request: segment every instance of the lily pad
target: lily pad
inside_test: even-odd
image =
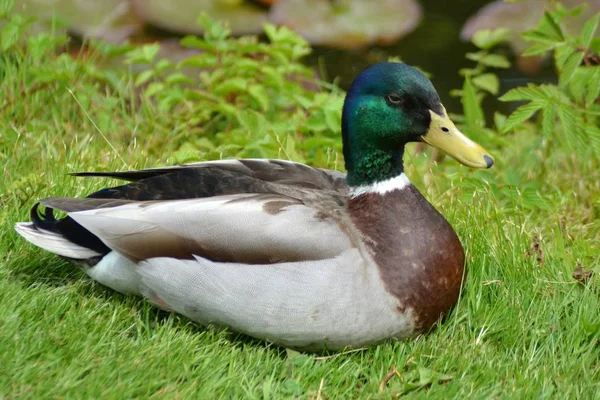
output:
[[[137,18],[129,1],[125,0],[16,0],[14,11],[25,15],[40,18],[35,28],[41,30],[50,26],[54,18],[62,22],[69,31],[83,37],[93,37],[112,42],[120,42],[136,32],[141,26],[141,21]]]
[[[131,0],[138,15],[146,22],[166,30],[182,33],[203,34],[203,29],[198,23],[198,16],[203,12],[213,19],[227,21],[233,34],[238,35],[260,33],[263,29],[263,25],[267,20],[267,11],[255,4],[248,3],[242,0]]]
[[[340,48],[358,48],[374,44],[391,44],[416,28],[421,20],[421,9],[417,1],[412,0],[282,0],[271,6],[270,19],[273,23],[287,26],[304,37],[312,44]]]
[[[548,2],[543,0],[535,0],[513,3],[505,2],[502,0],[497,0],[480,9],[476,14],[469,18],[463,27],[461,33],[461,39],[465,40],[470,40],[476,31],[485,29],[508,28],[511,32],[510,44],[513,50],[516,54],[520,54],[530,46],[519,34],[527,30],[534,29],[543,15],[545,8],[548,6]],[[587,0],[588,7],[583,10],[580,15],[571,19],[567,30],[571,33],[577,33],[585,21],[600,11],[600,0]],[[568,8],[572,8],[582,4],[582,0],[562,0],[561,3]]]

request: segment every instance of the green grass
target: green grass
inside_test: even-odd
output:
[[[12,230],[15,222],[27,220],[30,206],[40,197],[83,195],[112,182],[105,180],[84,180],[64,175],[72,171],[135,168],[175,162],[168,147],[170,114],[144,102],[138,106],[95,83],[79,64],[62,67],[75,69],[72,81],[43,88],[32,87],[31,76],[37,64],[28,64],[21,53],[19,62],[2,65],[4,83],[0,87],[0,233],[0,398],[131,398],[135,397],[202,398],[388,398],[402,394],[410,398],[595,398],[600,392],[600,291],[597,276],[583,286],[570,277],[578,263],[598,271],[599,164],[592,158],[576,157],[565,145],[542,143],[530,125],[513,136],[489,140],[498,163],[491,171],[471,171],[448,159],[436,166],[423,155],[406,157],[409,176],[454,225],[466,249],[468,273],[460,301],[449,317],[434,332],[413,340],[387,343],[361,351],[323,356],[291,352],[226,332],[206,330],[177,315],[161,312],[142,299],[123,297],[93,282],[75,267],[25,242]],[[509,171],[525,185],[539,183],[538,198],[531,202],[506,182]],[[539,253],[530,251],[535,235],[540,237],[544,263],[537,262]],[[304,154],[310,163],[330,167],[336,163]],[[398,372],[380,389],[381,382],[394,367]]]

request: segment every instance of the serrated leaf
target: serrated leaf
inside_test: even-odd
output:
[[[465,57],[470,60],[472,61],[479,62],[480,59],[484,57],[488,53],[484,51],[480,51],[478,52],[472,52],[466,53]]]
[[[550,100],[561,101],[569,101],[568,97],[555,85],[549,84],[544,84],[537,87],[537,89],[541,91],[546,98]]]
[[[555,48],[554,56],[556,67],[560,70],[562,70],[567,60],[573,53],[577,52],[577,50],[571,46],[561,44]]]
[[[520,36],[524,39],[528,41],[533,42],[540,44],[544,44],[549,45],[553,47],[557,44],[557,41],[551,36],[543,32],[542,32],[536,30],[524,31]]]
[[[577,145],[584,145],[582,138],[580,121],[578,121],[578,117],[575,111],[568,105],[560,105],[558,108],[558,113],[559,119],[561,123],[562,131],[563,136],[567,139],[568,144],[573,148],[577,148]]]
[[[268,95],[264,86],[255,84],[256,85],[252,85],[248,88],[248,92],[252,98],[253,98],[259,103],[261,110],[265,111],[268,110],[270,101]]]
[[[582,29],[580,36],[581,44],[585,50],[589,49],[592,40],[595,35],[598,26],[600,14],[596,14],[595,16],[587,21]]]
[[[555,127],[555,119],[556,115],[555,110],[555,106],[551,104],[547,104],[543,109],[542,114],[542,133],[544,136],[549,138],[553,136]]]
[[[486,29],[475,32],[471,40],[476,46],[482,49],[486,50],[491,48],[499,44],[509,40],[511,34],[509,29],[503,28],[497,28],[499,29],[490,30]]]
[[[550,51],[555,47],[555,43],[553,42],[549,42],[551,43],[536,43],[523,52],[522,55],[526,57],[531,56],[538,55],[542,54],[543,55]]]
[[[572,77],[576,69],[581,63],[583,59],[583,52],[576,51],[569,56],[566,60],[564,64],[560,73],[559,79],[559,83],[561,87],[565,87],[569,81]]]
[[[600,94],[600,66],[596,66],[592,67],[589,67],[589,69],[595,69],[591,79],[588,82],[585,100],[586,106],[588,107],[595,102]]]
[[[545,11],[542,20],[540,21],[539,30],[549,34],[557,41],[564,41],[564,36],[561,28],[548,11]]]
[[[538,101],[533,101],[521,106],[516,109],[508,118],[503,128],[504,133],[514,130],[513,129],[527,120],[536,112],[543,106],[543,103]]]
[[[596,158],[600,160],[600,128],[599,128],[595,126],[587,126],[586,129],[590,147],[591,147],[596,157]]]
[[[516,101],[533,100],[546,100],[548,96],[536,85],[531,83],[526,87],[518,87],[510,90],[498,99],[504,102]]]
[[[236,116],[241,125],[249,135],[259,137],[261,138],[266,135],[267,126],[268,126],[266,119],[263,115],[254,111],[239,111]]]
[[[485,123],[483,111],[479,101],[474,87],[470,80],[471,79],[466,78],[464,82],[462,91],[463,95],[462,100],[465,118],[467,125],[472,126],[484,126]]]
[[[510,63],[507,58],[501,55],[495,54],[490,54],[484,51],[479,51],[481,52],[468,53],[464,56],[468,59],[490,67],[501,68],[510,68]]]
[[[585,102],[586,88],[593,76],[594,70],[587,68],[577,68],[574,73],[573,77],[568,83],[568,91],[573,99],[577,104],[581,104]]]
[[[498,78],[495,74],[487,73],[488,74],[483,74],[472,78],[472,83],[476,86],[492,94],[497,95],[499,90],[499,82]]]
[[[487,66],[497,68],[508,68],[510,67],[510,63],[507,58],[501,55],[495,54],[488,54],[479,60],[479,62]]]

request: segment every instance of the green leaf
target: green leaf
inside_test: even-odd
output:
[[[206,13],[202,13],[198,18],[198,24],[203,28],[205,32],[204,36],[207,41],[214,41],[216,42],[223,41],[228,38],[231,32],[229,28],[223,22],[219,21],[212,20]]]
[[[202,54],[194,55],[183,60],[179,63],[179,67],[186,66],[197,68],[200,69],[213,67],[217,65],[219,60],[215,54],[207,53],[203,53]]]
[[[533,42],[537,44],[544,44],[553,47],[559,43],[556,39],[546,33],[535,30],[529,30],[529,31],[522,32],[520,36],[524,39],[528,41]]]
[[[334,132],[338,132],[340,130],[341,114],[340,109],[328,108],[324,108],[325,119],[326,123],[330,131]]]
[[[138,47],[127,53],[127,57],[126,62],[131,64],[134,63],[151,63],[155,58],[157,56],[160,49],[160,43],[154,43],[152,44],[148,44]]]
[[[180,41],[180,46],[188,48],[195,48],[203,50],[214,50],[215,46],[213,43],[207,43],[204,39],[197,36],[191,35],[183,37]]]
[[[45,54],[49,54],[53,52],[54,46],[51,39],[49,35],[42,33],[28,38],[27,48],[34,62],[40,61]]]
[[[587,90],[586,92],[585,103],[587,107],[593,104],[597,100],[600,93],[600,66],[588,67],[588,69],[593,69],[594,71],[592,77],[588,82]]]
[[[582,29],[580,36],[581,44],[585,50],[589,49],[593,38],[594,38],[599,22],[600,14],[596,14],[594,17],[588,20]]]
[[[247,88],[248,83],[246,79],[242,78],[231,78],[215,87],[214,90],[214,94],[221,95],[225,95],[230,93],[234,93],[245,92]]]
[[[485,123],[483,111],[479,101],[477,97],[476,91],[474,87],[469,78],[464,81],[462,92],[463,90],[463,95],[462,100],[466,123],[467,125],[472,126],[484,126]]]
[[[167,59],[165,58],[161,58],[163,59],[158,60],[154,66],[155,71],[160,72],[162,72],[169,68],[173,67],[173,63]]]
[[[240,124],[249,135],[263,138],[267,134],[268,124],[264,116],[261,114],[251,110],[246,111],[241,111],[236,114],[237,118]]]
[[[487,73],[472,78],[472,83],[479,88],[487,91],[492,94],[497,95],[499,90],[499,82],[498,78],[495,74]]]
[[[545,137],[550,138],[553,136],[555,127],[555,119],[556,115],[555,110],[555,105],[548,104],[543,108],[542,115],[542,133]]]
[[[163,83],[159,82],[152,82],[147,88],[144,92],[145,96],[149,97],[153,96],[158,93],[163,91],[165,87]]]
[[[531,56],[537,55],[544,54],[551,50],[555,47],[555,42],[551,41],[553,42],[547,43],[536,43],[523,52],[522,55],[526,57]]]
[[[248,92],[252,98],[254,98],[259,104],[262,110],[265,111],[269,109],[270,100],[266,90],[264,86],[255,84],[248,87]]]
[[[568,92],[576,103],[581,104],[585,103],[585,97],[589,83],[590,79],[592,79],[594,71],[590,68],[577,68],[572,78],[568,83]]]
[[[548,11],[545,11],[542,19],[538,27],[539,30],[550,35],[554,40],[559,41],[564,41],[564,36],[561,28]]]
[[[14,15],[4,26],[0,34],[0,44],[3,51],[6,51],[18,42],[21,37],[26,23],[25,19],[20,15]]]
[[[537,85],[529,83],[527,87],[518,87],[510,90],[498,99],[504,102],[516,101],[533,100],[547,100],[548,97]]]
[[[154,71],[152,70],[145,70],[138,75],[135,80],[134,85],[137,87],[142,85],[152,78],[154,75]]]
[[[567,17],[575,17],[579,16],[584,9],[588,6],[584,1],[582,4],[570,9],[566,8],[564,5],[559,2],[554,2],[554,6],[557,10],[553,13],[561,20]]]
[[[511,35],[510,30],[505,28],[497,28],[499,29],[490,30],[486,29],[475,32],[471,40],[476,46],[482,49],[487,50],[501,43],[505,42],[509,40]]]
[[[596,126],[587,126],[586,129],[587,134],[589,142],[589,144],[597,158],[600,159],[600,129]]]
[[[559,119],[561,123],[563,135],[567,138],[568,143],[575,149],[577,144],[583,144],[582,139],[581,128],[583,124],[579,123],[583,121],[578,121],[578,117],[575,111],[568,105],[562,105],[558,107],[558,113]]]
[[[165,82],[171,85],[189,84],[193,84],[193,80],[188,77],[188,76],[181,72],[175,72],[170,74],[165,78]]]
[[[535,101],[531,102],[521,106],[516,109],[508,118],[503,128],[504,133],[511,131],[516,127],[532,117],[531,116],[541,108],[542,108],[543,103]]]
[[[15,1],[13,0],[0,0],[0,18],[5,18],[12,10],[14,6]]]
[[[470,60],[478,62],[486,66],[496,68],[510,68],[510,63],[507,58],[501,55],[495,54],[483,54],[479,53],[467,53],[466,58],[470,59]]]
[[[327,124],[324,120],[323,115],[321,114],[314,113],[305,121],[304,126],[304,127],[310,131],[314,132],[318,132],[323,131],[327,129]]]
[[[501,132],[505,131],[504,130],[503,128],[506,122],[507,118],[506,116],[498,112],[494,112],[494,124],[497,130]]]
[[[555,63],[557,69],[562,70],[567,60],[572,54],[578,52],[573,46],[561,44],[556,47],[554,54]]]
[[[560,86],[564,87],[568,84],[576,69],[581,63],[583,59],[583,52],[577,51],[571,54],[566,60],[560,72],[559,81]]]

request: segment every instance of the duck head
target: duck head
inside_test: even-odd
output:
[[[491,154],[461,133],[449,118],[431,81],[419,71],[403,63],[385,62],[372,65],[358,75],[346,96],[342,118],[342,130],[344,153],[347,173],[347,182],[350,186],[367,185],[393,178],[403,172],[402,157],[405,145],[410,142],[425,142],[445,152],[464,165],[475,168],[490,168],[494,162]]]

